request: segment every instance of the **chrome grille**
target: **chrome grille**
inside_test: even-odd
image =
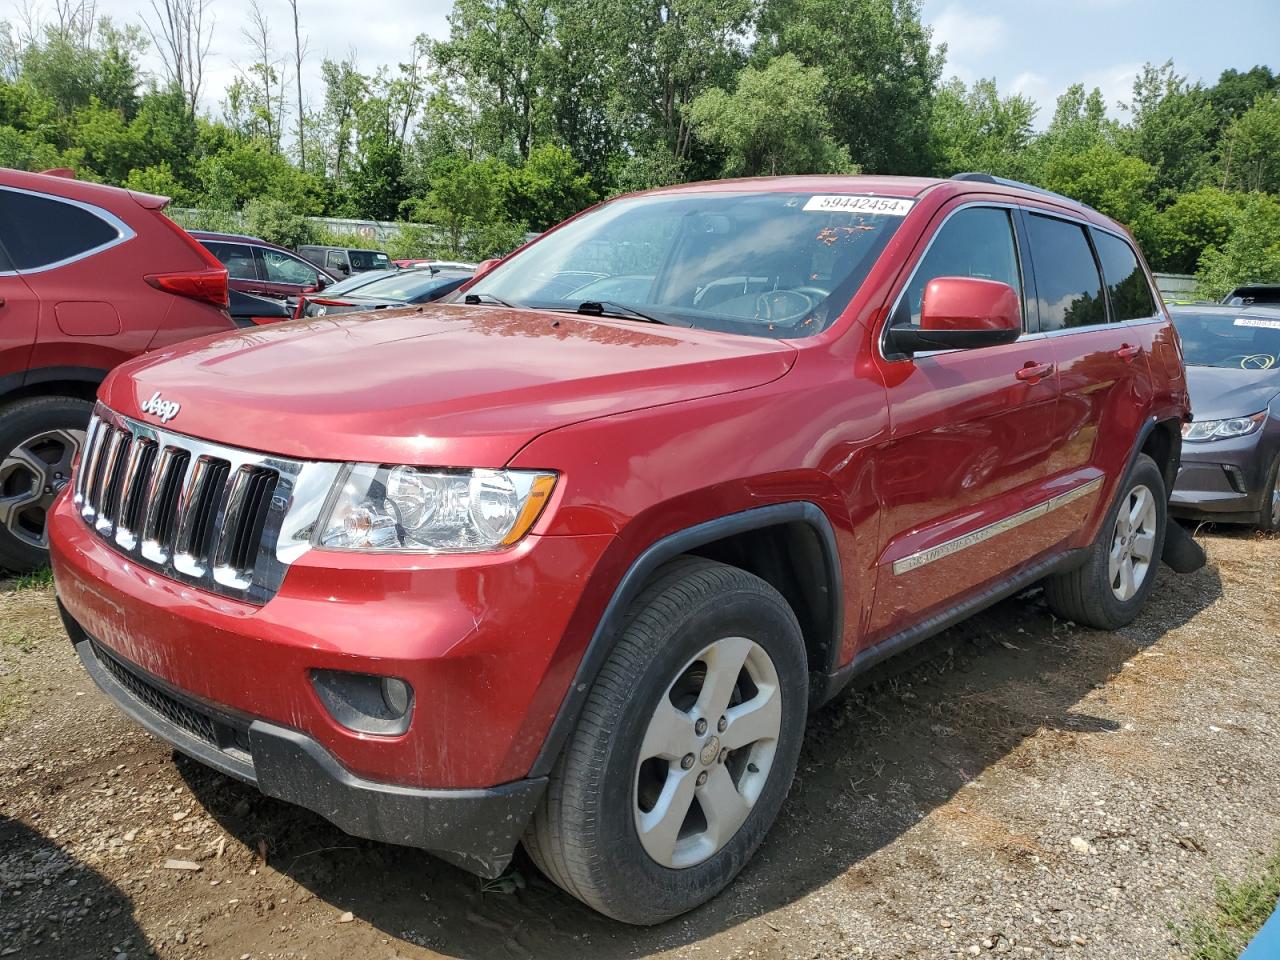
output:
[[[88,526],[116,550],[167,576],[214,592],[255,603],[265,603],[278,589],[288,565],[308,548],[314,521],[339,469],[339,464],[303,462],[201,441],[121,416],[98,404],[90,423],[84,452],[74,480],[74,502]]]

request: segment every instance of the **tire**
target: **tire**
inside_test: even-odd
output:
[[[20,400],[0,409],[0,502],[0,567],[15,573],[27,572],[47,564],[47,541],[44,522],[45,515],[58,493],[70,481],[72,463],[82,444],[93,406],[88,401],[67,397],[41,397]]]
[[[1085,562],[1077,568],[1045,579],[1045,595],[1051,610],[1060,617],[1095,629],[1116,630],[1132,622],[1141,610],[1154,586],[1166,536],[1167,514],[1167,496],[1161,471],[1149,456],[1141,453],[1119,488],[1119,496],[1109,511]],[[1135,528],[1123,529],[1122,516],[1138,515],[1139,508],[1142,513]],[[1124,580],[1123,563],[1126,558],[1131,562],[1132,578],[1128,585]],[[1111,566],[1113,548],[1120,556],[1120,564]]]
[[[1270,533],[1280,532],[1280,455],[1277,455],[1271,467],[1265,487],[1265,494],[1262,507],[1259,514],[1258,529]]]
[[[752,856],[776,817],[792,782],[806,722],[808,670],[803,640],[796,617],[784,598],[763,580],[740,569],[699,558],[681,558],[661,568],[630,608],[622,635],[594,683],[577,726],[556,765],[523,842],[533,861],[553,882],[594,909],[619,921],[644,925],[658,923],[696,907],[724,889]],[[776,736],[755,739],[730,751],[718,738],[743,738],[763,729],[776,730]],[[722,726],[717,704],[732,693]],[[743,666],[736,673],[733,664],[741,653]],[[679,815],[688,796],[688,816]]]

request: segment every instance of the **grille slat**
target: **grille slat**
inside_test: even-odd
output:
[[[133,441],[123,479],[120,497],[120,505],[116,520],[115,536],[118,543],[127,548],[131,548],[138,542],[139,522],[147,491],[150,486],[150,479],[156,453],[156,442],[146,438],[138,438]]]
[[[209,443],[124,418],[99,405],[90,423],[84,452],[73,482],[74,501],[86,523],[115,549],[166,575],[222,594],[262,604],[277,590],[289,562],[308,547],[311,525],[292,521],[285,549],[285,525],[298,493],[305,495],[304,509],[315,512],[337,473],[337,464],[307,464]]]

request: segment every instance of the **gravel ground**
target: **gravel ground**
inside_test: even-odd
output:
[[[1176,929],[1210,904],[1214,877],[1248,874],[1280,838],[1280,540],[1222,531],[1205,537],[1211,564],[1184,578],[1163,570],[1152,604],[1131,628],[1109,635],[1054,620],[1035,591],[1010,600],[877,671],[864,685],[814,717],[796,785],[779,822],[756,859],[727,893],[689,916],[648,931],[623,927],[598,917],[552,887],[523,859],[504,880],[487,884],[415,851],[351,839],[309,813],[287,807],[178,756],[120,716],[81,671],[59,627],[49,588],[0,593],[0,955],[27,958],[342,958],[619,958],[930,958],[985,955],[1133,960],[1182,956]]]

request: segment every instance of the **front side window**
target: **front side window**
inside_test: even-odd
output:
[[[261,249],[262,261],[266,278],[269,282],[302,285],[315,285],[318,276],[315,268],[299,259],[279,251],[268,249]]]
[[[1034,263],[1041,331],[1049,331],[1082,327],[1106,322],[1106,308],[1100,275],[1084,228],[1075,223],[1032,213],[1027,218],[1031,255]]]
[[[1096,230],[1092,233],[1110,295],[1113,322],[1149,318],[1156,315],[1156,306],[1146,275],[1140,264],[1136,254],[1128,242],[1114,235]]]
[[[19,271],[41,269],[83,256],[118,240],[122,234],[117,226],[79,206],[50,197],[0,188],[0,237],[14,268]]]
[[[1016,246],[1009,211],[1002,208],[974,207],[959,210],[945,221],[931,242],[899,303],[893,319],[893,326],[919,326],[923,293],[929,282],[940,277],[965,277],[997,281],[1010,285],[1021,297],[1023,290]]]
[[[326,255],[326,259],[325,263],[326,267],[333,269],[346,269],[347,266],[345,256],[341,251],[328,251]]]
[[[215,241],[200,241],[227,269],[230,280],[257,280],[258,276],[252,248],[244,244]]]
[[[464,296],[480,303],[496,301],[542,309],[602,313],[625,318],[774,338],[806,337],[825,329],[842,313],[914,202],[904,198],[757,191],[683,192],[623,199],[601,206],[528,246],[468,288]]]
[[[354,270],[388,269],[391,265],[388,255],[380,251],[352,250],[349,253],[351,265]]]

